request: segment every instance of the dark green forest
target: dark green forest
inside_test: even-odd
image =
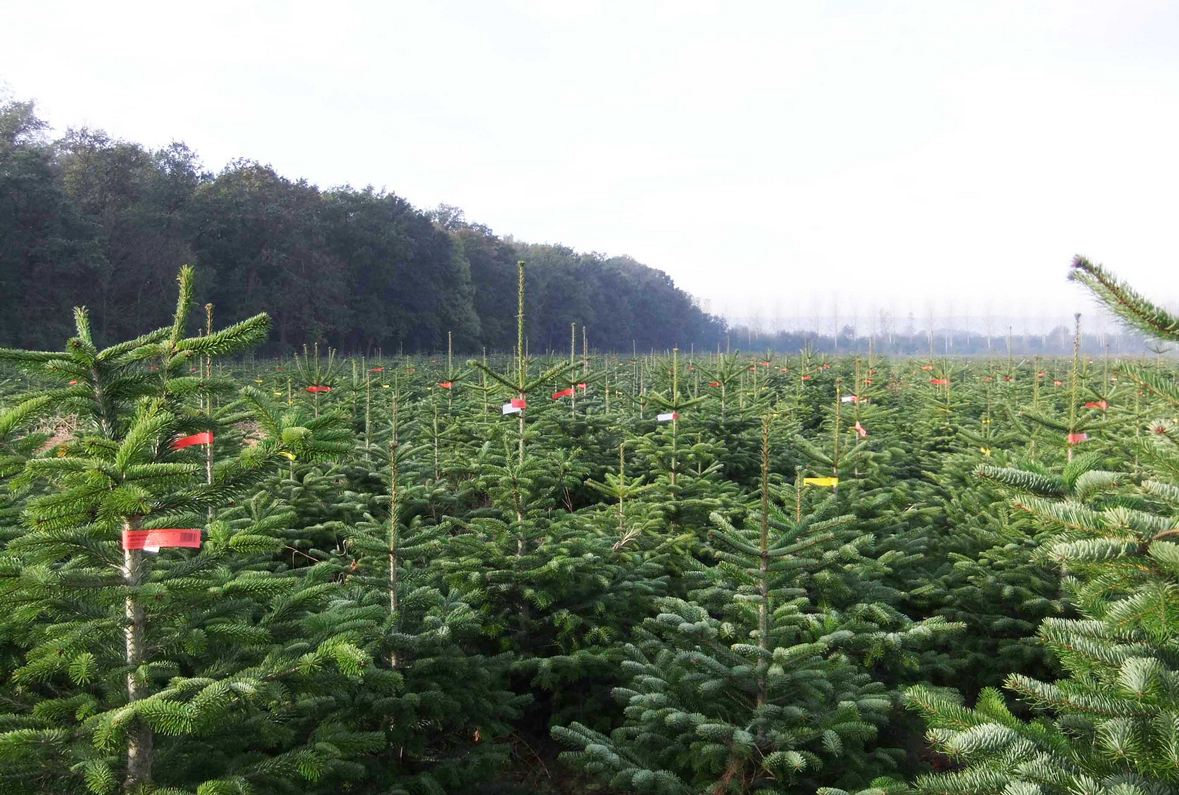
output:
[[[0,107],[0,345],[52,348],[70,335],[71,307],[84,304],[89,307],[97,340],[121,339],[170,321],[176,270],[183,264],[198,265],[197,301],[215,304],[219,322],[231,323],[263,310],[273,318],[274,332],[264,352],[277,353],[320,340],[353,352],[415,353],[445,349],[449,331],[458,350],[507,349],[514,343],[516,261],[529,260],[529,345],[536,351],[567,348],[571,322],[588,328],[590,344],[597,349],[646,350],[690,343],[712,348],[725,337],[725,323],[701,310],[666,274],[628,258],[579,253],[563,246],[524,244],[467,221],[456,207],[424,212],[392,193],[346,187],[323,190],[303,180],[291,180],[258,162],[237,159],[215,175],[204,170],[196,153],[180,142],[156,151],[91,130],[71,130],[54,140],[31,102],[12,101]]]

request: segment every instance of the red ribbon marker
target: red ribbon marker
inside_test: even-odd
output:
[[[385,368],[381,366],[370,368],[370,373],[380,373],[384,372]]]
[[[1108,410],[1108,403],[1104,400],[1097,401],[1091,401],[1084,404],[1084,407],[1090,409],[1099,409],[1103,411]]]
[[[122,542],[124,550],[144,550],[150,552],[156,552],[162,548],[182,547],[187,548],[200,548],[202,531],[198,529],[161,528],[149,530],[123,530],[122,535]]]
[[[77,385],[78,381],[76,380],[71,380],[67,383],[70,385]]]
[[[930,384],[935,385],[949,385],[949,380],[945,378],[930,378]]]
[[[1066,436],[1069,445],[1075,445],[1087,441],[1089,438],[1088,434],[1083,432],[1079,433],[1071,433]]]
[[[709,384],[710,387],[716,388],[721,386],[721,383],[718,381],[711,381]]]
[[[1059,380],[1054,380],[1053,383],[1054,387],[1060,387],[1063,385],[1063,381]]]
[[[551,395],[551,400],[558,400],[567,397],[572,397],[575,393],[575,389],[571,387],[566,389],[555,392]]]
[[[578,383],[576,386],[578,390],[585,391],[587,388],[587,384],[585,383]]]
[[[320,385],[314,385],[306,387],[306,391],[310,393],[326,393],[332,391],[332,387],[328,386]]]
[[[512,408],[522,409],[526,408],[526,399],[523,397],[516,398],[511,398],[510,404]]]
[[[809,375],[805,375],[801,376],[801,381],[809,381],[813,380],[813,376]]]
[[[177,439],[173,441],[171,446],[173,450],[179,451],[188,447],[198,445],[213,445],[214,435],[212,432],[202,432]]]
[[[439,382],[438,387],[445,389],[452,389],[453,385],[453,381],[445,381],[443,382]]]

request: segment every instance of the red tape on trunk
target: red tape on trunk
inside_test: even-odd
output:
[[[203,432],[176,439],[172,444],[172,449],[178,451],[191,446],[200,445],[213,445],[214,435],[212,432]]]
[[[192,548],[201,548],[202,531],[198,529],[161,528],[149,530],[124,530],[122,534],[122,541],[124,550],[146,550],[153,551],[163,548],[179,547]]]

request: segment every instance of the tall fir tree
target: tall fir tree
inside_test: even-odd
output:
[[[179,437],[214,444],[202,398],[215,386],[212,379],[193,375],[199,362],[242,351],[265,337],[269,322],[263,314],[210,334],[186,336],[194,272],[181,270],[179,299],[172,325],[102,350],[93,343],[86,310],[75,311],[76,333],[63,352],[0,351],[0,358],[35,374],[49,385],[32,391],[0,417],[0,437],[8,438],[39,416],[72,416],[78,421],[74,437],[44,453],[27,455],[13,485],[39,491],[25,503],[21,534],[5,544],[1,587],[12,612],[7,628],[23,659],[4,678],[9,703],[0,740],[0,786],[11,792],[38,791],[109,793],[187,792],[196,783],[202,793],[246,792],[257,783],[319,778],[336,755],[313,736],[286,738],[284,753],[259,755],[283,733],[283,715],[300,693],[322,685],[324,666],[352,678],[367,664],[367,655],[344,634],[326,633],[318,644],[308,647],[299,624],[314,591],[296,596],[303,584],[254,565],[237,555],[233,527],[209,518],[210,512],[247,493],[274,469],[282,452],[299,451],[299,442],[279,437],[222,456],[209,474],[202,455],[173,442]],[[171,548],[179,536],[195,553]],[[265,531],[245,528],[248,537]]]

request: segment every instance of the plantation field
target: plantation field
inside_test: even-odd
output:
[[[265,317],[188,336],[189,284],[183,278],[176,325],[100,351],[80,313],[77,334],[63,353],[0,351],[0,600],[0,792],[109,793],[806,793],[815,792],[1158,793],[1179,791],[1179,589],[1179,472],[1174,358],[975,359],[668,352],[635,357],[586,352],[575,328],[569,356],[346,357],[315,349],[281,361],[240,358],[267,333]],[[1086,264],[1093,288],[1132,321],[1166,339],[1170,318]]]

